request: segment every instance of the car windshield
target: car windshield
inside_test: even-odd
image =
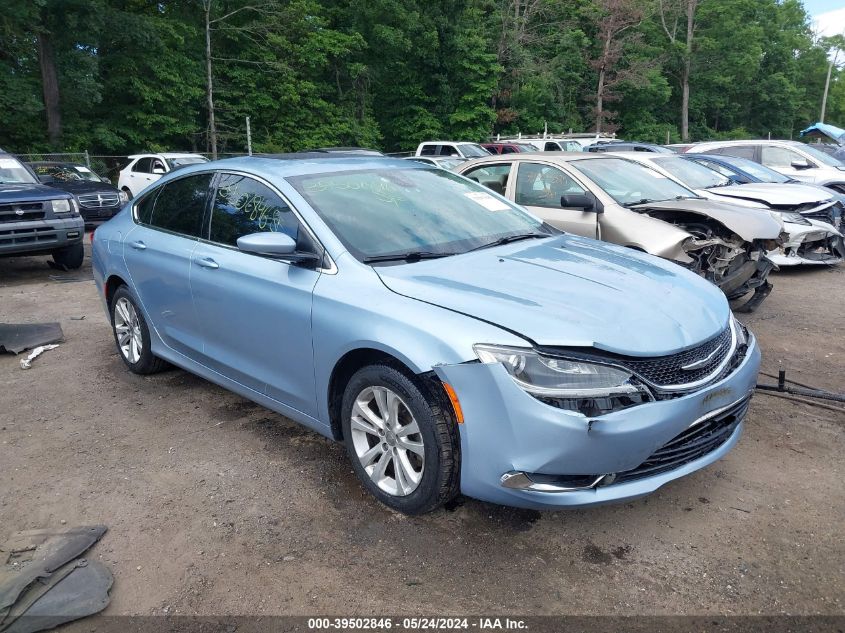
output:
[[[435,162],[440,167],[444,169],[452,169],[457,166],[467,161],[465,159],[457,158],[451,158],[447,159],[442,159]]]
[[[673,155],[653,159],[654,163],[691,189],[707,189],[732,184],[730,179],[704,166],[678,156]]]
[[[166,158],[166,160],[171,169],[175,169],[189,165],[194,164],[198,164],[208,162],[208,160],[203,157],[179,157],[177,158]]]
[[[826,153],[815,148],[810,145],[804,144],[801,149],[819,162],[826,165],[834,167],[841,167],[845,166],[843,162]]]
[[[570,165],[578,170],[595,183],[620,204],[627,205],[649,202],[698,197],[694,192],[682,186],[655,170],[622,158],[597,157],[588,159],[571,161]]]
[[[101,178],[88,168],[80,165],[35,165],[34,169],[39,176],[43,175],[50,176],[57,181],[65,182],[80,181],[86,181],[101,182]]]
[[[781,173],[748,159],[738,157],[726,156],[720,156],[721,161],[742,171],[746,172],[761,182],[770,183],[787,183],[791,179]]]
[[[303,175],[288,179],[327,224],[348,250],[360,260],[376,257],[415,253],[427,256],[442,256],[464,252],[491,244],[504,238],[516,238],[520,236],[543,237],[556,234],[555,230],[516,206],[494,195],[485,187],[441,169],[410,168],[406,169],[372,169]]]
[[[481,157],[488,156],[491,154],[486,149],[481,146],[477,144],[471,143],[463,143],[458,146],[462,154],[467,157]]]
[[[24,167],[18,160],[10,156],[0,157],[0,184],[30,184],[38,182],[31,172]]]

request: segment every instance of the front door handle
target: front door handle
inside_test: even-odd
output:
[[[133,249],[140,250],[144,250],[147,248],[144,242],[139,240],[132,243],[131,242],[131,246]]]
[[[199,266],[210,269],[219,269],[219,264],[210,257],[205,258],[197,258],[195,261]]]

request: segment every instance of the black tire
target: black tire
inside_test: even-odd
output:
[[[82,265],[84,258],[84,247],[82,241],[78,243],[53,251],[52,256],[56,266],[64,270],[79,269]]]
[[[152,354],[149,330],[142,312],[132,296],[125,286],[120,286],[112,297],[110,305],[110,318],[113,332],[119,355],[129,369],[134,373],[141,375],[147,375],[157,373],[168,368],[170,364]],[[140,352],[137,361],[132,362],[122,350],[116,325],[116,308],[120,300],[125,300],[129,302],[134,310],[137,320],[141,337]]]
[[[431,394],[421,381],[391,366],[380,364],[363,367],[353,375],[344,391],[341,410],[343,437],[353,469],[366,489],[384,505],[408,515],[418,515],[434,510],[456,496],[459,491],[460,459],[460,441],[456,423],[444,409],[444,400]],[[361,463],[355,448],[351,429],[352,411],[356,398],[369,387],[385,387],[398,395],[416,421],[424,447],[422,477],[415,490],[405,496],[391,494],[380,488],[370,477]]]
[[[134,196],[133,195],[130,189],[126,187],[125,186],[122,190],[127,196],[127,200],[132,200]]]

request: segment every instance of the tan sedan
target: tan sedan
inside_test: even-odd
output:
[[[654,170],[623,158],[584,153],[544,152],[484,157],[461,164],[454,171],[480,183],[526,208],[550,224],[565,231],[637,249],[672,260],[699,273],[719,286],[731,300],[737,300],[753,292],[742,308],[753,310],[772,289],[766,278],[774,266],[764,255],[780,237],[783,223],[764,210],[755,210],[705,199]]]

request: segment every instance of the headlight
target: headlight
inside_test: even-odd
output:
[[[71,202],[66,199],[57,199],[51,201],[53,213],[58,214],[67,213],[71,212]]]
[[[544,398],[597,398],[636,393],[642,391],[640,387],[629,382],[632,377],[631,373],[623,369],[594,363],[556,358],[542,355],[529,348],[516,348],[478,344],[473,347],[482,363],[502,363],[515,382],[522,388],[533,395]]]
[[[120,192],[119,190],[119,196],[120,204],[124,204],[128,202],[128,195],[125,191],[121,190]]]
[[[747,330],[743,324],[737,320],[735,316],[731,313],[731,326],[735,334],[737,342],[737,348],[748,344],[748,335]]]
[[[808,220],[798,213],[794,212],[780,212],[780,215],[783,221],[803,225],[812,225]]]

